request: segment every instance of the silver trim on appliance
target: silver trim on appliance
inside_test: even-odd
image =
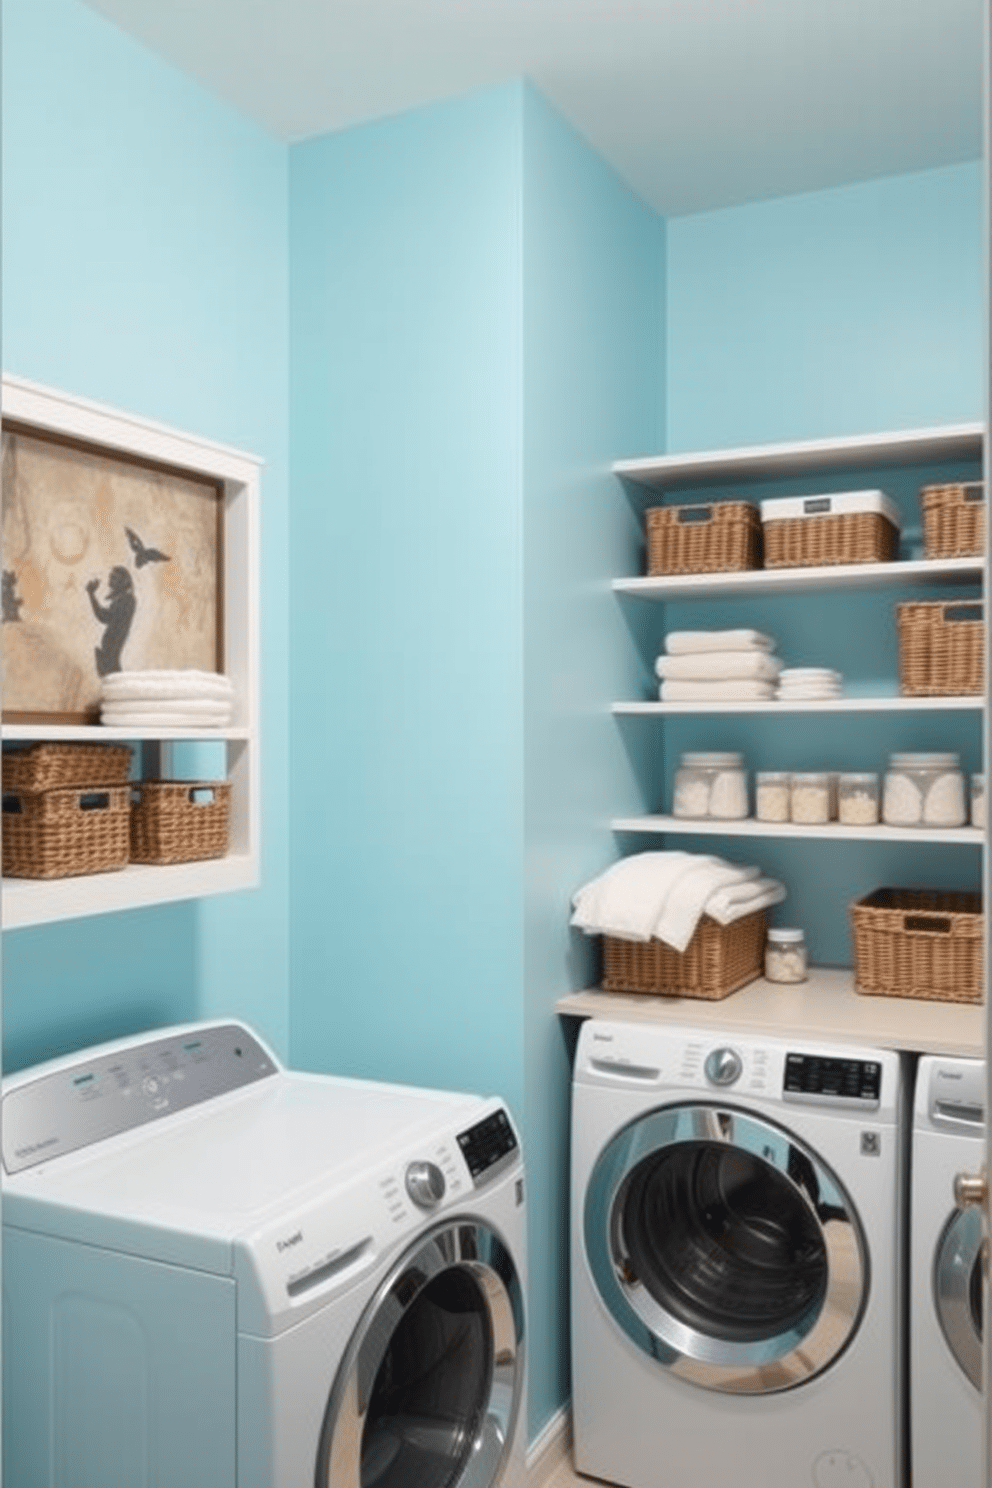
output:
[[[980,1209],[971,1207],[951,1213],[939,1240],[934,1258],[933,1281],[934,1301],[940,1326],[952,1355],[975,1389],[982,1389],[981,1274],[982,1221]]]
[[[328,1399],[317,1457],[316,1488],[370,1488],[375,1482],[417,1482],[427,1488],[436,1483],[451,1488],[494,1488],[500,1477],[513,1440],[523,1388],[524,1311],[522,1286],[511,1255],[497,1232],[474,1218],[451,1218],[425,1234],[397,1261],[366,1308],[344,1354]],[[404,1325],[416,1327],[416,1311],[430,1306],[439,1288],[455,1285],[465,1322],[444,1358],[446,1369],[424,1385],[426,1410],[375,1416],[377,1394],[385,1380],[403,1386],[395,1377],[409,1357],[393,1358],[391,1350]],[[424,1360],[415,1360],[416,1367],[426,1374]]]
[[[594,1283],[612,1318],[636,1346],[681,1379],[709,1390],[754,1395],[788,1390],[816,1376],[836,1360],[854,1336],[866,1306],[869,1281],[868,1251],[860,1222],[836,1175],[788,1129],[727,1105],[684,1103],[648,1112],[617,1133],[598,1156],[583,1204],[585,1248]]]

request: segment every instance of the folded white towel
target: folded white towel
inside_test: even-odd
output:
[[[701,856],[693,866],[681,874],[666,897],[654,928],[654,935],[681,953],[685,951],[711,896],[724,887],[760,877],[760,869],[755,866],[737,866],[718,858]]]
[[[770,682],[750,679],[697,681],[675,679],[662,682],[659,688],[660,701],[749,701],[772,700],[775,695],[775,685]]]
[[[770,636],[755,629],[739,628],[725,630],[681,631],[669,632],[665,639],[665,650],[671,655],[718,650],[751,650],[770,651],[775,649],[775,640]]]
[[[158,713],[164,709],[170,711],[181,711],[190,715],[214,718],[229,718],[232,711],[231,700],[216,700],[208,698],[177,698],[155,699],[104,700],[101,705],[101,712],[125,712],[137,716],[147,713]]]
[[[728,650],[659,656],[655,663],[655,672],[660,679],[699,680],[729,680],[742,678],[775,681],[781,672],[781,661],[764,651],[738,651]]]
[[[208,672],[196,669],[168,670],[158,669],[111,673],[102,680],[101,693],[103,698],[114,701],[147,700],[166,700],[196,698],[230,699],[234,691],[232,680],[223,674]]]
[[[574,910],[570,923],[590,934],[602,933],[633,941],[649,941],[664,901],[673,885],[699,855],[678,851],[649,851],[622,858],[574,893],[572,901]]]
[[[144,730],[159,728],[188,729],[223,728],[230,722],[230,713],[214,716],[191,713],[181,708],[169,708],[164,706],[161,710],[154,712],[135,713],[124,709],[101,709],[101,724],[110,727]]]
[[[738,884],[730,884],[714,892],[706,901],[704,913],[725,927],[740,918],[783,901],[786,896],[785,886],[774,878],[761,877]]]

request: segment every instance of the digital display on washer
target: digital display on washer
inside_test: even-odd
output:
[[[518,1143],[507,1113],[501,1108],[485,1119],[457,1136],[457,1140],[473,1180],[477,1183],[492,1168],[517,1151]]]
[[[832,1102],[853,1102],[859,1105],[879,1105],[881,1082],[881,1065],[877,1060],[818,1056],[799,1053],[788,1053],[785,1060],[784,1093],[786,1097]]]

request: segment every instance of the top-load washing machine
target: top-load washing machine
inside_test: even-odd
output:
[[[926,1055],[918,1063],[914,1102],[910,1218],[910,1397],[913,1488],[982,1488],[987,1481],[984,1469],[982,1375],[983,1332],[982,1225],[978,1207],[957,1208],[953,1182],[959,1173],[980,1171],[984,1163],[985,1064],[984,1060]]]
[[[635,1488],[682,1482],[703,1488],[746,1483],[756,1488],[897,1488],[901,1484],[899,1327],[901,1166],[903,1082],[899,1057],[891,1052],[695,1029],[595,1019],[583,1023],[578,1039],[573,1080],[571,1246],[574,1456],[578,1472]]]
[[[518,1488],[523,1473],[525,1232],[522,1159],[513,1123],[500,1100],[286,1071],[250,1029],[233,1022],[186,1026],[102,1047],[12,1076],[3,1087],[4,1488],[440,1488]]]

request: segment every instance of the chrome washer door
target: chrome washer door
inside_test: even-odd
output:
[[[492,1488],[500,1481],[522,1401],[524,1333],[522,1288],[513,1260],[500,1237],[483,1223],[457,1219],[426,1233],[398,1262],[366,1308],[338,1370],[326,1408],[317,1459],[316,1488]]]
[[[933,1280],[934,1300],[942,1332],[955,1360],[975,1388],[982,1388],[982,1353],[983,1319],[981,1260],[982,1238],[981,1212],[977,1207],[968,1207],[951,1215],[942,1233],[935,1256]]]
[[[868,1255],[860,1223],[836,1175],[786,1128],[724,1105],[691,1104],[653,1110],[616,1134],[600,1155],[591,1174],[584,1205],[584,1243],[594,1282],[614,1321],[636,1345],[674,1375],[708,1390],[761,1395],[794,1387],[822,1372],[839,1356],[857,1329],[868,1298]]]

